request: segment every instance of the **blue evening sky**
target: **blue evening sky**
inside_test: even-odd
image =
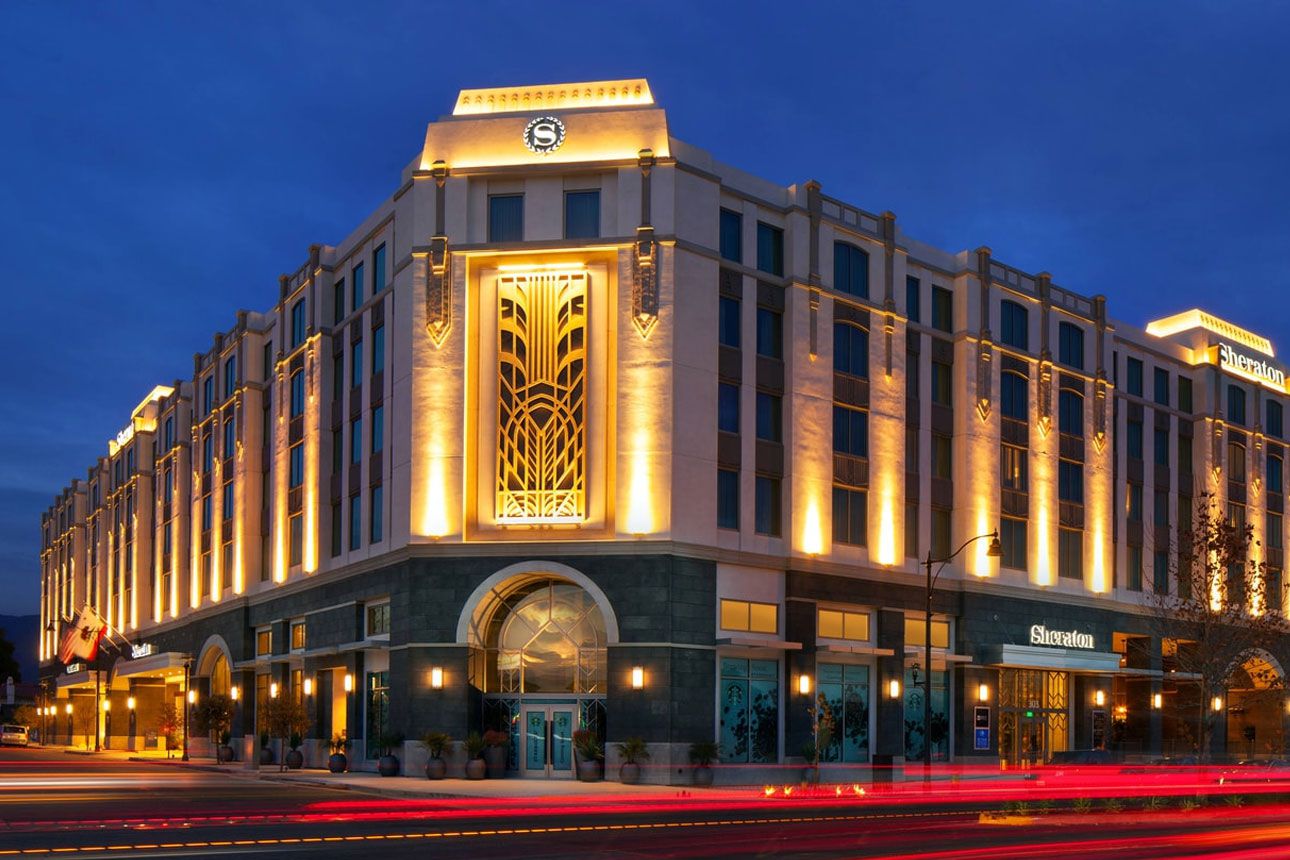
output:
[[[1109,295],[1112,316],[1136,323],[1198,305],[1290,346],[1287,259],[1290,243],[1290,5],[1256,2],[782,3],[492,3],[170,2],[6,2],[0,5],[0,157],[0,234],[3,238],[6,321],[0,357],[0,614],[35,612],[38,600],[39,515],[60,488],[87,469],[152,385],[192,375],[192,354],[233,323],[236,308],[267,309],[277,294],[277,274],[297,268],[311,243],[337,243],[392,190],[423,138],[425,122],[449,111],[461,88],[646,76],[676,135],[741,168],[785,184],[816,178],[826,192],[872,211],[891,209],[914,237],[951,251],[990,245],[998,259],[1085,293]]]

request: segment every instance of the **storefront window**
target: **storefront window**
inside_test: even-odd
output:
[[[821,761],[833,762],[862,763],[869,759],[869,666],[863,666],[821,663],[817,665],[818,681],[818,694],[823,700],[820,716],[820,723],[829,727],[827,742],[821,745]]]
[[[904,690],[905,759],[913,761],[923,761],[925,740],[930,737],[933,761],[947,761],[949,747],[948,690],[946,673],[942,670],[933,671],[931,681],[931,714],[930,731],[924,732],[924,674],[920,669],[915,680],[915,669],[911,667],[905,670]],[[933,642],[937,638],[933,628]]]
[[[729,763],[772,763],[778,761],[779,673],[777,660],[753,660],[738,658],[721,658],[721,761]]]

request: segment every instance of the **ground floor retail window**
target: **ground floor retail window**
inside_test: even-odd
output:
[[[820,724],[827,729],[827,743],[821,743],[820,757],[822,761],[856,763],[869,761],[869,666],[863,666],[821,663],[817,665],[818,683],[817,705],[820,709]]]
[[[778,761],[779,699],[779,665],[777,660],[761,660],[726,657],[720,661],[721,683],[720,691],[721,761],[729,763],[772,763]]]
[[[933,761],[947,761],[949,754],[949,697],[946,671],[939,670],[931,672],[931,719],[928,730],[924,730],[924,686],[925,678],[923,672],[912,666],[905,670],[904,685],[904,743],[906,760],[919,761],[924,760],[926,740],[931,739]]]
[[[365,688],[366,698],[365,721],[365,758],[372,759],[379,757],[381,750],[381,738],[388,731],[389,719],[389,705],[388,672],[367,672]]]

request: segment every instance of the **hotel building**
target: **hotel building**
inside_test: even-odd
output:
[[[520,776],[572,776],[571,733],[585,727],[611,743],[635,735],[650,743],[653,780],[685,780],[691,742],[718,741],[723,780],[748,781],[756,769],[800,761],[819,704],[835,727],[822,758],[840,766],[920,759],[929,737],[937,760],[1032,764],[1059,750],[1110,746],[1140,756],[1193,751],[1199,688],[1170,669],[1173,642],[1150,622],[1150,595],[1168,587],[1180,520],[1207,491],[1253,527],[1268,571],[1267,610],[1282,609],[1285,373],[1268,340],[1197,310],[1138,326],[1111,318],[1104,296],[1083,294],[995,259],[988,247],[948,254],[903,233],[891,211],[872,212],[829,196],[817,180],[784,187],[745,173],[676,138],[644,79],[462,91],[451,114],[433,122],[392,194],[336,245],[314,245],[262,312],[244,311],[195,358],[191,377],[158,386],[127,416],[104,457],[62,491],[42,519],[42,663],[57,710],[55,737],[80,742],[68,709],[96,715],[94,668],[55,663],[61,623],[88,601],[132,644],[102,695],[118,725],[98,727],[112,746],[146,747],[160,705],[235,690],[234,744],[253,757],[258,707],[273,689],[308,700],[315,745],[344,733],[355,767],[372,766],[383,734],[509,730],[511,771]],[[1262,668],[1279,675],[1290,653],[1259,655],[1226,693],[1216,749],[1282,749],[1285,706],[1264,706]],[[925,563],[966,545],[936,580],[930,668],[924,652]],[[999,530],[1001,558],[981,538]]]

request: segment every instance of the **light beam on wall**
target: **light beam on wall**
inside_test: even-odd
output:
[[[633,441],[634,449],[631,459],[631,473],[629,487],[629,506],[627,518],[627,530],[634,535],[642,535],[650,533],[654,530],[651,485],[649,469],[649,457],[646,449],[647,435],[643,430],[637,432]]]
[[[897,563],[894,503],[894,492],[890,485],[891,477],[887,475],[881,494],[879,520],[879,538],[876,557],[878,563],[884,565],[893,565]]]
[[[441,451],[436,448],[431,453],[429,459],[427,484],[421,528],[422,533],[430,537],[439,538],[449,533],[447,514],[447,490],[444,464]]]
[[[813,494],[807,503],[804,520],[801,546],[803,551],[809,555],[820,555],[823,551],[823,541],[821,521],[818,501]]]

